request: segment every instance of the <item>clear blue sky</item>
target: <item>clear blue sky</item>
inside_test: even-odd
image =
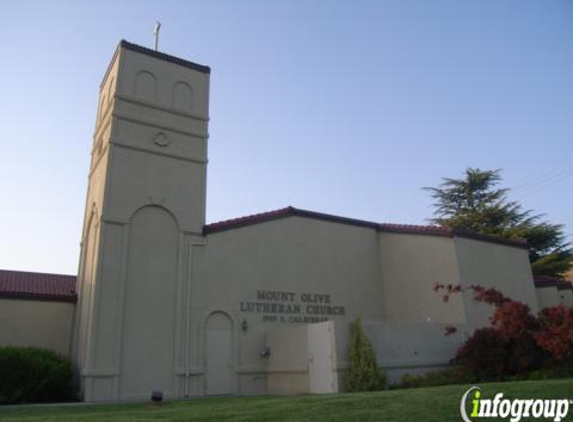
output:
[[[569,0],[269,1],[14,1],[0,0],[2,53],[0,63],[0,268],[69,273],[76,272],[86,189],[91,138],[94,127],[99,83],[120,38],[151,47],[154,20],[162,21],[160,50],[212,67],[207,222],[293,205],[305,209],[383,222],[423,224],[432,215],[431,200],[421,187],[438,185],[441,177],[459,177],[468,166],[486,169],[503,168],[504,186],[514,188],[511,195],[553,222],[566,224],[566,233],[573,234],[573,1]]]

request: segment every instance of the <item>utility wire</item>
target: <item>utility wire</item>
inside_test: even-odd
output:
[[[555,171],[551,174],[547,174],[536,179],[531,179],[530,181],[523,183],[512,189],[513,191],[518,190],[522,190],[522,192],[527,192],[532,190],[536,190],[540,187],[550,185],[559,180],[569,177],[573,172],[571,169],[564,169]]]
[[[544,172],[539,175],[524,182],[516,186],[511,188],[511,190],[517,190],[529,187],[529,186],[534,185],[542,181],[555,176],[556,173],[559,173],[563,171],[563,169],[551,169],[551,170]]]
[[[553,179],[536,187],[535,189],[531,190],[520,197],[518,200],[519,201],[524,198],[531,195],[536,192],[542,189],[546,189],[559,183],[573,176],[573,171],[572,171],[568,173],[567,173],[556,179]]]

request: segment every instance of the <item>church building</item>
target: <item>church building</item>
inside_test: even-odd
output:
[[[121,40],[102,81],[92,150],[78,273],[76,277],[0,271],[0,344],[39,344],[71,357],[77,370],[79,395],[85,401],[148,400],[152,391],[162,391],[167,398],[214,395],[326,393],[342,391],[350,322],[359,316],[391,383],[406,373],[413,374],[446,366],[460,345],[476,328],[489,325],[490,306],[474,303],[468,291],[454,296],[446,303],[432,290],[435,284],[494,287],[537,312],[540,307],[525,243],[456,231],[446,227],[381,224],[290,207],[207,225],[205,215],[208,140],[210,68]],[[573,302],[571,287],[546,282],[543,287],[543,307],[555,301]],[[547,294],[547,288],[564,295],[560,299]],[[454,335],[444,336],[445,328],[456,327]]]

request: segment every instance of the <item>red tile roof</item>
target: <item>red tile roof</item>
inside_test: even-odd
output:
[[[444,226],[432,226],[380,223],[372,222],[299,209],[290,206],[281,209],[213,223],[204,226],[203,233],[207,234],[219,232],[260,223],[275,220],[292,216],[296,216],[316,219],[320,220],[371,228],[381,232],[429,235],[435,236],[454,237],[456,236],[475,239],[495,243],[524,248],[528,249],[527,243],[522,241],[501,238],[499,237],[461,231]]]
[[[535,276],[534,279],[535,287],[538,288],[551,287],[555,287],[559,290],[573,290],[573,281],[560,279],[555,278],[546,276]]]
[[[0,298],[11,298],[32,299],[71,302],[76,302],[77,296],[75,288],[76,284],[76,276],[30,272],[15,271],[7,270],[0,270]]]
[[[270,221],[289,216],[295,210],[292,206],[280,209],[236,218],[213,223],[204,226],[203,230],[205,234],[246,226],[266,221]]]

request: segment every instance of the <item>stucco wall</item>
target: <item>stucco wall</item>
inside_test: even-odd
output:
[[[573,291],[569,289],[562,289],[564,290],[559,289],[558,291],[560,298],[561,302],[564,306],[571,307],[573,306]]]
[[[265,320],[266,312],[245,311],[241,304],[258,301],[257,291],[291,292],[297,298],[303,292],[325,294],[333,304],[344,306],[345,314],[327,316],[336,322],[336,347],[339,372],[343,371],[347,361],[348,322],[359,315],[368,323],[382,365],[387,367],[392,381],[396,381],[405,373],[416,373],[445,366],[455,354],[458,346],[475,328],[489,323],[490,308],[477,306],[461,294],[452,295],[447,303],[432,289],[436,283],[469,286],[473,284],[491,285],[529,304],[535,313],[537,307],[526,250],[477,240],[413,234],[379,233],[371,228],[355,226],[295,216],[285,218],[208,235],[205,247],[197,248],[195,255],[191,299],[196,321],[215,307],[228,311],[237,322],[246,321],[249,328],[240,338],[234,368],[259,368],[261,378],[265,376],[265,367],[257,353],[264,341],[258,333],[290,326],[291,315],[267,314],[275,320]],[[239,386],[249,385],[255,374],[241,375],[238,370]],[[458,331],[452,336],[444,337],[444,328],[449,325],[455,326]],[[194,359],[200,367],[202,350],[198,348]]]
[[[536,297],[538,301],[539,309],[541,310],[547,307],[553,307],[558,305],[562,302],[560,296],[558,289],[554,286],[550,286],[546,287],[535,288]]]
[[[43,301],[0,298],[0,345],[5,346],[9,345],[20,346],[36,346],[50,349],[68,357],[74,307],[74,304],[65,302]]]
[[[535,315],[538,311],[538,307],[534,284],[528,257],[528,251],[525,249],[482,241],[456,237],[455,242],[462,288],[466,289],[462,295],[466,311],[468,334],[476,329],[490,324],[489,318],[494,310],[489,304],[475,303],[472,299],[473,294],[468,288],[473,285],[479,285],[487,288],[494,287],[510,298],[527,304]]]
[[[416,373],[442,367],[453,357],[461,341],[475,328],[488,323],[489,307],[481,309],[463,295],[452,295],[448,304],[432,289],[436,283],[469,286],[473,284],[492,285],[512,296],[530,303],[535,312],[538,303],[529,297],[533,287],[526,250],[475,240],[413,234],[381,233],[372,228],[296,216],[288,217],[210,234],[204,238],[189,236],[180,237],[178,251],[180,266],[176,294],[174,319],[176,336],[167,342],[174,344],[176,381],[164,390],[174,396],[182,394],[199,395],[208,393],[209,378],[206,321],[215,312],[222,312],[229,317],[229,384],[225,392],[231,394],[254,394],[268,392],[303,392],[309,383],[308,375],[294,364],[282,371],[277,366],[269,368],[258,352],[271,340],[276,344],[274,352],[281,356],[279,348],[300,347],[302,354],[307,346],[303,341],[287,342],[266,335],[278,329],[292,329],[327,318],[336,323],[336,368],[342,374],[346,360],[349,321],[360,315],[366,321],[382,366],[386,367],[393,383],[405,373]],[[444,337],[444,328],[452,324],[459,330],[454,336]],[[123,331],[133,332],[137,327],[124,319]],[[132,308],[143,313],[146,307],[141,301]],[[531,290],[519,286],[529,277]],[[142,274],[136,278],[141,282],[146,276]],[[131,257],[125,265],[132,266]],[[98,386],[105,381],[101,375]],[[125,292],[127,299],[134,293]],[[126,392],[120,397],[131,398]]]
[[[450,361],[455,355],[457,350],[466,338],[464,332],[464,324],[452,324],[378,321],[363,321],[364,329],[374,348],[379,366],[383,367],[387,373],[389,383],[398,383],[404,374],[416,374],[442,368],[448,366]],[[446,337],[444,333],[447,326],[455,327],[457,331]]]
[[[466,321],[461,298],[453,295],[448,303],[443,302],[440,294],[434,292],[433,288],[436,283],[456,285],[460,283],[458,267],[453,239],[446,237],[428,236],[412,234],[379,233],[380,242],[379,255],[381,270],[381,279],[383,283],[383,293],[380,297],[380,306],[382,310],[384,319],[411,322],[462,323]]]
[[[316,321],[304,318],[328,318],[335,321],[346,321],[357,316],[373,319],[382,317],[383,307],[380,300],[383,294],[379,268],[377,232],[373,229],[316,220],[296,216],[208,235],[206,246],[193,248],[193,266],[191,286],[192,325],[199,331],[205,314],[216,309],[226,310],[238,323],[245,321],[248,326],[247,332],[241,333],[234,365],[241,388],[266,377],[266,362],[259,357],[259,349],[265,345],[264,333],[280,328],[285,328]],[[288,313],[248,310],[249,303],[264,303],[300,306],[300,312]],[[258,299],[258,291],[292,293],[292,300],[279,301]],[[191,364],[201,367],[204,350],[194,338],[193,343],[199,345],[191,350]],[[316,306],[344,307],[344,315],[316,314]],[[301,301],[302,294],[317,295],[328,303]]]

